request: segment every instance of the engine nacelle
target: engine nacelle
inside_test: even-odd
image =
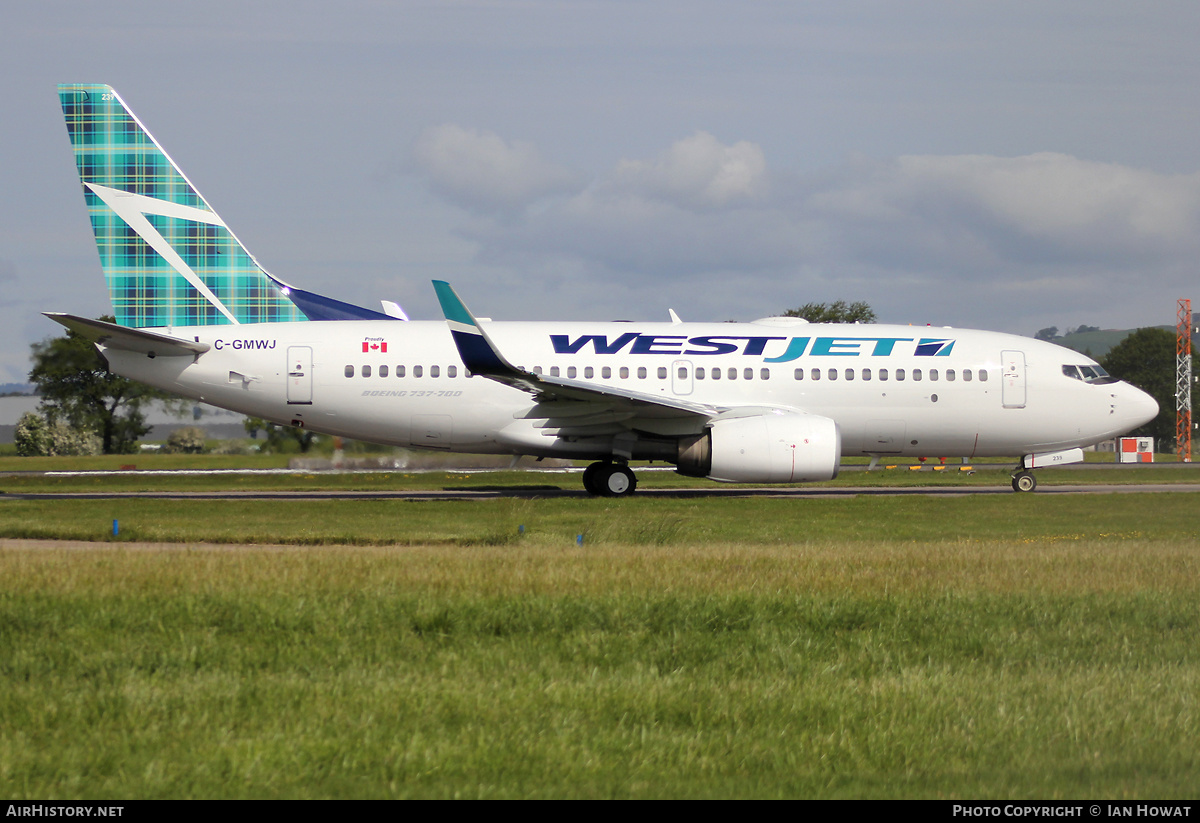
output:
[[[840,429],[832,419],[815,415],[775,412],[760,415],[714,421],[704,434],[680,442],[677,463],[678,473],[723,481],[769,483],[831,480],[837,476],[841,451]]]

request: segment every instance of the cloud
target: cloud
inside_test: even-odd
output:
[[[571,192],[578,188],[579,177],[566,168],[543,159],[531,144],[519,141],[509,142],[491,132],[467,129],[451,123],[424,130],[416,142],[414,156],[419,168],[433,188],[453,202],[469,209],[488,212],[523,208],[546,196]]]
[[[862,236],[886,237],[898,264],[919,252],[933,268],[983,261],[990,265],[1031,262],[1102,262],[1106,265],[1141,265],[1194,250],[1200,207],[1200,175],[1164,175],[1123,166],[1084,161],[1065,154],[1043,153],[1013,158],[986,156],[906,156],[872,166],[847,167],[806,199],[812,216],[824,221],[879,263],[886,254]]]
[[[722,145],[712,134],[698,132],[692,136],[677,142],[656,161],[623,160],[616,168],[611,183],[617,190],[636,193],[675,203],[686,208],[723,207],[754,200],[762,196],[767,190],[766,165],[763,150],[757,145],[743,140],[731,146]]]
[[[567,279],[585,276],[634,293],[688,294],[711,302],[697,308],[710,316],[729,315],[756,298],[763,307],[744,310],[763,314],[813,299],[868,299],[884,317],[998,327],[999,312],[1026,320],[1049,312],[1078,311],[1082,316],[1065,322],[1094,322],[1127,304],[1121,296],[1141,289],[1145,301],[1171,302],[1187,286],[1200,243],[1200,174],[1171,175],[1049,152],[1020,156],[904,156],[883,160],[852,159],[820,174],[803,176],[770,168],[760,147],[747,141],[725,144],[701,131],[649,160],[624,159],[586,186],[511,219],[474,219],[460,231],[476,245],[481,262],[552,278],[555,268]]]

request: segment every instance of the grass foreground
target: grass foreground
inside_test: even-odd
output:
[[[470,503],[383,501],[3,501],[0,509],[0,636],[0,794],[12,798],[302,797],[750,797],[1165,798],[1194,796],[1200,733],[1200,560],[1195,493],[1149,495],[781,500],[501,500]],[[59,545],[12,541],[32,524],[45,523],[59,539],[114,512],[119,505],[133,543]],[[235,546],[271,534],[274,547]]]

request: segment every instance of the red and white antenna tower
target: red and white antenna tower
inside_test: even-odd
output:
[[[1191,462],[1192,422],[1191,392],[1192,374],[1192,347],[1191,343],[1192,315],[1190,299],[1179,299],[1177,310],[1176,381],[1177,420],[1176,427],[1176,450],[1181,462]]]

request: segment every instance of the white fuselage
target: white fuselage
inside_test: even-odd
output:
[[[1123,382],[1092,383],[1064,374],[1064,366],[1094,364],[1090,358],[1043,341],[993,332],[911,326],[807,324],[773,319],[752,323],[607,323],[485,322],[486,332],[513,365],[605,387],[727,408],[769,407],[829,417],[841,431],[842,454],[937,456],[1019,455],[1085,446],[1128,431],[1154,415],[1154,400]],[[209,326],[159,330],[213,347],[194,357],[154,357],[110,348],[104,355],[118,374],[234,411],[326,433],[380,443],[467,452],[588,458],[608,456],[614,434],[627,431],[667,438],[697,433],[706,425],[701,417],[654,406],[640,413],[593,415],[577,428],[565,425],[561,402],[552,411],[527,392],[478,375],[468,376],[444,322],[341,321]]]

